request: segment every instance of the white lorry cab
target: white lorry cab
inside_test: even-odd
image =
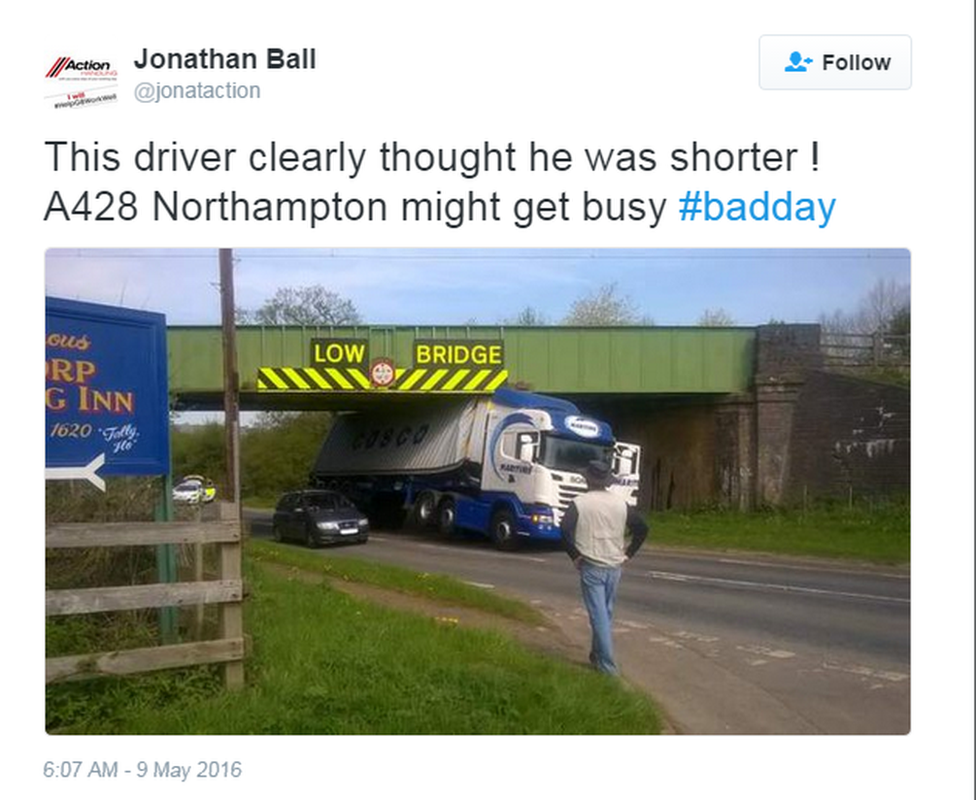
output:
[[[488,535],[500,549],[510,549],[527,539],[558,540],[560,519],[574,498],[587,489],[585,474],[587,463],[598,459],[611,464],[614,481],[610,490],[621,494],[631,506],[637,503],[641,455],[640,446],[616,441],[608,423],[584,415],[568,400],[501,388],[491,396],[475,398],[425,398],[425,403],[338,416],[311,473],[312,485],[343,490],[368,513],[379,515],[396,508],[408,512],[419,525],[435,527],[445,535],[460,529]]]

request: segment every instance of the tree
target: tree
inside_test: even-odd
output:
[[[502,321],[503,325],[532,327],[549,325],[549,321],[545,314],[528,304],[514,316],[506,318]]]
[[[243,497],[273,500],[284,492],[306,486],[318,452],[332,424],[333,415],[329,412],[311,411],[307,412],[270,412],[261,415],[258,424],[244,429],[241,439],[241,492]]]
[[[854,315],[840,309],[836,309],[830,316],[825,312],[821,312],[817,320],[824,334],[836,334],[853,333],[856,327]]]
[[[183,475],[193,474],[202,475],[216,482],[220,490],[220,494],[226,496],[225,476],[225,435],[223,422],[210,422],[202,425],[184,425],[174,426],[171,430],[171,462],[174,479],[178,481]]]
[[[910,286],[896,282],[894,279],[879,279],[862,299],[858,311],[858,322],[862,333],[891,333],[892,324],[899,314],[904,314],[910,307]]]
[[[562,324],[581,326],[613,326],[639,324],[653,324],[651,320],[641,319],[636,305],[630,297],[622,297],[617,294],[617,287],[614,282],[602,286],[590,294],[577,299],[573,304]]]
[[[702,327],[730,327],[736,324],[734,318],[723,308],[720,307],[716,309],[707,308],[700,317],[697,324]]]
[[[889,325],[889,333],[898,336],[908,336],[911,332],[911,313],[910,306],[906,305],[895,312]]]
[[[860,298],[855,311],[849,313],[837,308],[830,316],[822,312],[818,320],[825,333],[840,334],[861,334],[865,335],[895,333],[894,327],[904,327],[906,320],[910,323],[910,286],[891,279],[879,278],[868,292]]]
[[[292,287],[281,287],[256,310],[237,309],[236,318],[239,324],[284,325],[353,325],[362,323],[362,318],[352,301],[345,298],[319,284],[306,286]]]
[[[879,278],[867,293],[861,297],[854,313],[836,309],[832,315],[821,314],[819,318],[825,352],[829,357],[876,364],[883,360],[907,358],[910,354],[910,286],[891,279]],[[870,339],[870,349],[858,342],[864,339]]]

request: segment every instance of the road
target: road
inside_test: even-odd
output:
[[[678,732],[754,734],[763,733],[908,733],[910,726],[910,581],[908,572],[813,560],[676,551],[646,546],[626,567],[618,597],[614,628],[619,660],[625,679],[653,694]],[[579,648],[580,660],[585,660],[589,636],[574,569],[560,550],[534,547],[514,553],[499,553],[481,541],[443,541],[414,534],[376,532],[366,546],[320,551],[339,557],[349,555],[431,572],[443,573],[523,599],[541,608]],[[252,536],[269,535],[269,514],[250,514]]]

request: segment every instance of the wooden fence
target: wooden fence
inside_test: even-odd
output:
[[[51,525],[46,532],[46,548],[85,548],[115,546],[214,544],[218,545],[217,580],[81,589],[50,590],[46,592],[46,615],[51,616],[141,609],[195,606],[202,604],[219,604],[219,639],[126,650],[50,658],[46,659],[46,683],[105,675],[122,675],[202,664],[223,663],[226,687],[239,689],[243,684],[244,639],[242,614],[243,586],[241,571],[241,527],[235,506],[225,505],[218,522],[112,523],[75,523]]]
[[[910,335],[837,333],[825,332],[821,336],[821,348],[827,366],[859,368],[857,367],[874,368],[891,367],[902,368],[910,366],[910,356],[911,344]]]

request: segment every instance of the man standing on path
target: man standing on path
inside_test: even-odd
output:
[[[623,564],[639,550],[648,534],[648,527],[637,511],[620,496],[606,491],[612,480],[611,467],[602,461],[590,461],[587,468],[588,491],[574,500],[567,510],[561,523],[561,535],[567,552],[580,573],[582,598],[588,613],[592,634],[590,663],[602,672],[615,675],[619,672],[613,656],[612,627],[613,606]],[[631,538],[628,544],[626,538],[629,531]]]

